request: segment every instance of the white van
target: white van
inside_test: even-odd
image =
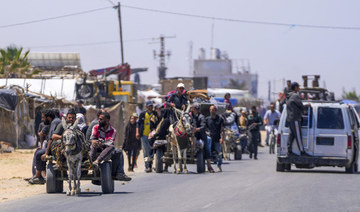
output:
[[[357,114],[353,106],[344,104],[340,102],[332,102],[310,101],[308,102],[302,102],[305,104],[310,103],[311,107],[307,107],[306,111],[304,112],[301,131],[302,133],[302,143],[305,150],[309,156],[300,156],[300,152],[297,146],[296,139],[293,143],[292,148],[294,154],[288,155],[287,141],[289,133],[288,124],[286,120],[286,109],[284,109],[280,119],[279,128],[279,133],[277,139],[277,161],[276,170],[279,171],[291,170],[291,164],[293,164],[298,168],[312,168],[322,166],[345,167],[345,171],[349,173],[353,173],[357,172],[358,166],[359,144],[359,123]]]

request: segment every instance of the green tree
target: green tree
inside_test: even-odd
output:
[[[355,90],[349,92],[343,91],[343,93],[342,98],[345,99],[357,101],[359,101],[360,99]]]
[[[27,57],[30,51],[29,50],[24,53],[23,52],[23,48],[16,48],[18,47],[11,45],[13,46],[9,46],[5,49],[0,49],[0,76],[7,77],[31,77],[32,74],[30,62],[29,62]]]

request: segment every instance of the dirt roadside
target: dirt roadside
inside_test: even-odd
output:
[[[11,153],[0,153],[0,203],[3,202],[27,197],[32,196],[37,194],[41,194],[46,192],[45,185],[32,185],[23,179],[26,178],[31,177],[31,169],[34,152],[34,150],[17,150]],[[133,178],[138,172],[144,172],[144,165],[142,153],[140,153],[137,163],[139,167],[135,169],[135,173],[131,172],[127,173],[128,165],[126,154],[124,154],[124,166],[126,174]],[[86,189],[86,183],[90,183],[89,181],[85,181],[82,185],[82,190]]]

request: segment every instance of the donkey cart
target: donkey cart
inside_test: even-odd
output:
[[[80,180],[91,180],[93,184],[97,185],[101,185],[102,192],[105,194],[114,193],[114,181],[112,177],[112,165],[109,159],[106,160],[97,167],[91,166],[91,165],[88,159],[84,158],[81,163],[81,175]],[[69,181],[68,170],[69,172],[68,166],[66,160],[63,156],[59,154],[59,150],[57,150],[55,154],[46,158],[48,162],[46,169],[46,193],[63,193],[63,181]],[[80,186],[79,189],[80,192]]]
[[[155,166],[155,171],[162,174],[164,165],[167,167],[173,166],[175,160],[176,164],[180,164],[184,162],[184,158],[179,158],[177,154],[173,154],[170,143],[166,141],[155,141],[154,147],[155,151],[155,160],[154,158]],[[184,138],[182,139],[178,139],[179,144],[183,143],[184,144],[190,144],[186,150],[186,163],[183,164],[196,164],[197,173],[205,173],[205,164],[204,155],[203,144],[197,142],[195,145],[192,145],[190,141],[185,139],[189,138]],[[176,173],[187,172],[186,166],[184,167],[184,171],[181,165],[178,170],[175,170]],[[185,149],[185,148],[180,147],[181,149]],[[175,155],[175,159],[174,159],[173,155]]]

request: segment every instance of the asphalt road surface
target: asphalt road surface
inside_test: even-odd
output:
[[[344,168],[316,168],[311,170],[297,169],[293,166],[291,172],[280,173],[275,171],[276,156],[267,154],[268,148],[260,148],[259,160],[250,160],[247,155],[243,155],[244,159],[240,161],[233,160],[225,162],[222,173],[215,173],[195,174],[195,165],[189,165],[190,174],[175,174],[137,173],[131,182],[124,185],[116,180],[115,194],[102,195],[100,186],[88,185],[85,180],[82,184],[82,193],[78,196],[69,197],[64,194],[43,194],[24,199],[7,202],[0,204],[0,211],[30,211],[34,212],[45,211],[99,211],[103,212],[112,211],[247,211],[360,211],[360,174],[344,174]],[[85,188],[90,188],[89,192],[85,192]]]

